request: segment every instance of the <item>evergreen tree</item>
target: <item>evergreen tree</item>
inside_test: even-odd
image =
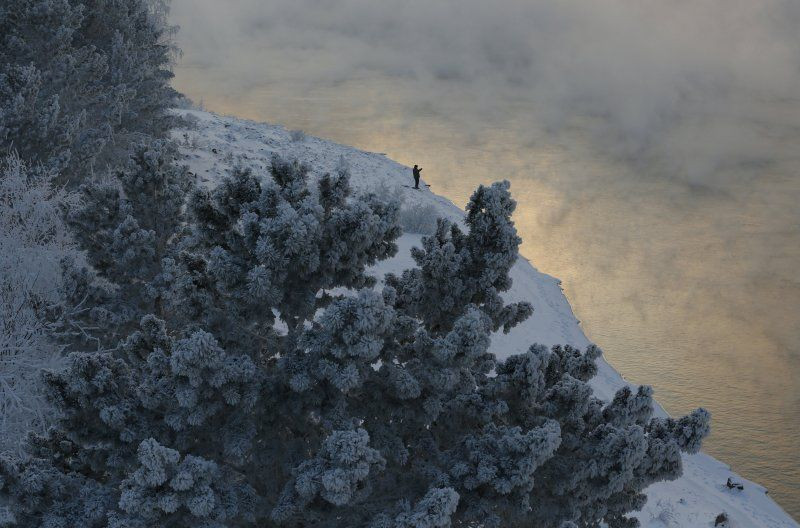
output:
[[[163,8],[147,0],[120,0],[116,2],[95,0],[17,0],[0,4],[0,150],[16,149],[23,160],[57,174],[60,181],[76,187],[96,168],[125,163],[130,145],[148,138],[165,138],[173,120],[167,112],[178,96],[170,86],[170,61],[175,49],[169,41],[170,28],[164,26]]]
[[[509,219],[516,206],[508,191],[510,184],[506,181],[496,183],[489,188],[480,185],[467,206],[466,234],[456,225],[439,219],[435,235],[423,238],[423,248],[414,248],[411,254],[419,267],[405,272],[401,277],[389,276],[386,282],[397,291],[399,306],[410,315],[420,317],[430,329],[439,332],[447,332],[466,307],[472,304],[480,307],[490,318],[494,330],[502,328],[506,331],[531,315],[534,308],[527,302],[504,305],[499,294],[512,286],[508,273],[516,259],[521,240]]]
[[[167,111],[175,104],[178,94],[169,84],[173,76],[170,68],[173,57],[177,50],[170,40],[174,30],[167,23],[168,3],[160,0],[79,0],[83,7],[83,21],[73,43],[78,48],[90,48],[105,59],[107,67],[101,80],[106,101],[90,109],[89,120],[93,122],[108,120],[112,133],[111,139],[100,154],[98,161],[102,166],[106,164],[114,165],[128,156],[130,145],[153,139],[164,139],[177,120]]]
[[[171,243],[183,221],[184,196],[191,188],[185,167],[179,166],[175,146],[167,141],[158,140],[136,147],[127,167],[114,171],[111,175],[84,183],[77,192],[79,202],[67,216],[79,244],[86,254],[90,269],[68,269],[75,302],[82,303],[77,292],[99,292],[104,289],[111,291],[89,295],[94,304],[84,315],[88,328],[102,327],[102,343],[112,347],[124,336],[136,328],[140,319],[147,313],[165,317],[161,283],[164,279],[162,261],[171,254]]]
[[[0,7],[0,137],[0,150],[6,151],[13,146],[25,161],[39,163],[57,172],[77,169],[77,160],[93,159],[103,147],[106,139],[103,131],[87,122],[86,109],[94,106],[103,95],[99,81],[106,67],[104,60],[90,49],[74,47],[73,41],[83,22],[83,8],[66,0],[22,0],[4,3]]]
[[[275,160],[268,180],[240,170],[214,190],[193,193],[189,225],[180,237],[166,238],[175,248],[152,287],[160,292],[162,315],[147,315],[116,351],[71,354],[67,370],[49,375],[47,381],[62,417],[55,429],[30,441],[27,459],[0,459],[0,490],[7,506],[0,518],[9,526],[368,526],[372,527],[525,526],[636,526],[626,515],[642,505],[646,485],[680,475],[682,452],[696,452],[708,430],[708,415],[703,409],[678,420],[652,418],[651,389],[622,389],[608,404],[594,397],[587,382],[595,373],[599,350],[535,346],[500,363],[488,352],[492,330],[510,328],[531,312],[525,305],[504,306],[499,293],[508,288],[519,241],[510,218],[513,206],[506,183],[478,189],[471,201],[466,233],[445,224],[415,252],[419,267],[389,278],[378,292],[366,266],[395,253],[397,207],[373,196],[351,197],[345,171],[322,178],[311,188],[305,166]],[[121,255],[107,269],[139,267],[142,260]],[[137,238],[154,247],[159,236]],[[462,289],[441,288],[443,279]],[[138,304],[156,310],[157,302]]]
[[[308,166],[275,158],[266,179],[246,169],[239,169],[212,191],[198,189],[192,197],[189,206],[192,218],[191,235],[184,240],[179,260],[169,262],[176,310],[183,311],[185,319],[212,331],[223,342],[243,350],[260,346],[269,357],[291,349],[306,322],[331,300],[330,291],[338,287],[357,288],[374,285],[375,279],[366,273],[367,267],[396,253],[395,239],[401,234],[396,222],[398,207],[371,194],[350,200],[349,174],[343,167],[334,175],[324,175],[313,190],[308,184]],[[281,337],[275,331],[276,314],[287,335]]]
[[[166,136],[171,119],[167,111],[176,97],[169,85],[169,61],[175,50],[170,40],[173,30],[166,25],[167,0],[129,0],[115,3],[74,0],[16,0],[0,2],[0,152],[15,152],[2,166],[0,198],[3,202],[0,236],[0,357],[3,361],[0,405],[3,434],[0,443],[9,447],[15,445],[28,428],[43,432],[53,411],[44,404],[39,370],[61,363],[63,345],[98,348],[115,345],[143,314],[154,310],[140,298],[152,296],[152,288],[142,288],[155,272],[153,260],[161,258],[162,249],[147,238],[173,226],[159,218],[175,218],[170,211],[149,210],[147,220],[159,227],[155,230],[135,224],[136,216],[119,218],[95,218],[95,225],[84,225],[76,232],[79,244],[73,245],[61,215],[79,206],[61,188],[66,181],[71,189],[92,179],[93,169],[125,165],[133,143]],[[94,228],[114,230],[109,249],[124,252],[130,262],[125,265],[142,265],[135,280],[87,266],[79,251],[89,238],[103,235],[87,231]],[[83,193],[84,204],[115,207],[125,204],[121,196],[130,189],[116,189],[117,183],[93,192],[108,203],[93,203],[89,192]],[[152,196],[141,204],[151,204]]]

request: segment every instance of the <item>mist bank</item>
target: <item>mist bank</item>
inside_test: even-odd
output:
[[[192,81],[181,87],[194,97],[247,101],[264,91],[291,85],[292,93],[309,95],[345,84],[387,78],[402,95],[397,103],[409,117],[428,114],[450,115],[479,136],[484,126],[497,126],[519,116],[530,141],[569,140],[577,133],[590,142],[593,150],[637,167],[635,177],[663,177],[702,186],[721,187],[731,176],[726,169],[743,165],[759,166],[798,158],[794,146],[800,124],[800,35],[800,4],[789,0],[742,1],[708,0],[699,2],[611,0],[591,3],[575,0],[562,2],[503,0],[489,4],[475,0],[446,0],[439,2],[389,0],[378,3],[362,0],[280,0],[266,4],[257,0],[234,0],[223,5],[211,0],[175,0],[173,18],[182,27],[178,40],[185,54],[177,75]],[[467,109],[446,102],[453,95],[470,102]]]

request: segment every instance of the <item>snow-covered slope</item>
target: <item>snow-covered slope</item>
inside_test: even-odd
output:
[[[236,164],[266,170],[272,154],[276,153],[310,163],[316,175],[334,171],[343,160],[350,167],[352,185],[358,189],[389,193],[402,199],[405,207],[432,206],[442,216],[458,222],[464,217],[462,211],[447,199],[436,195],[426,188],[415,190],[409,187],[410,170],[380,154],[366,152],[313,137],[295,138],[284,128],[196,111],[178,110],[193,126],[175,132],[175,138],[182,146],[191,170],[200,184],[212,186]],[[731,520],[728,526],[742,528],[800,527],[769,496],[764,488],[734,475],[728,466],[705,454],[684,457],[684,476],[676,481],[657,484],[648,489],[648,503],[638,516],[645,527],[713,527],[715,517],[724,510]],[[500,333],[493,337],[492,351],[500,358],[524,351],[533,343],[574,345],[582,348],[589,344],[561,289],[559,280],[540,272],[525,259],[520,259],[512,271],[513,288],[506,297],[510,300],[526,300],[533,303],[535,310],[533,317],[505,335]],[[599,397],[608,399],[627,382],[608,363],[600,359],[598,376],[591,383]],[[413,265],[409,252],[412,246],[419,244],[420,235],[406,234],[399,241],[400,251],[396,257],[377,266],[374,272],[378,277],[389,271],[400,271]],[[724,485],[729,476],[743,483],[744,491],[729,490]]]

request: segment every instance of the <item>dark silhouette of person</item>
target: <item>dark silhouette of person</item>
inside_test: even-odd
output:
[[[413,175],[415,183],[415,189],[419,189],[419,185],[420,175],[422,169],[420,168],[415,164],[413,168]]]

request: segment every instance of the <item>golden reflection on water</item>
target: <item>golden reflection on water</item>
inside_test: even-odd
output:
[[[658,400],[673,414],[682,414],[701,404],[713,413],[713,432],[704,449],[760,483],[792,514],[800,517],[800,383],[798,319],[800,312],[798,182],[791,170],[772,169],[753,179],[732,169],[725,192],[642,176],[627,164],[602,158],[575,136],[563,143],[531,133],[512,111],[503,118],[469,114],[470,99],[459,93],[438,105],[421,105],[390,80],[361,80],[353,83],[297,93],[281,85],[267,86],[235,98],[203,84],[204,104],[215,112],[278,123],[370,151],[381,152],[406,165],[419,164],[432,189],[463,206],[476,185],[508,178],[519,205],[514,217],[524,242],[521,252],[541,270],[562,279],[565,291],[588,336],[604,349],[607,357],[630,381],[654,385]],[[198,99],[192,88],[203,81],[197,71],[179,69],[175,87]]]

